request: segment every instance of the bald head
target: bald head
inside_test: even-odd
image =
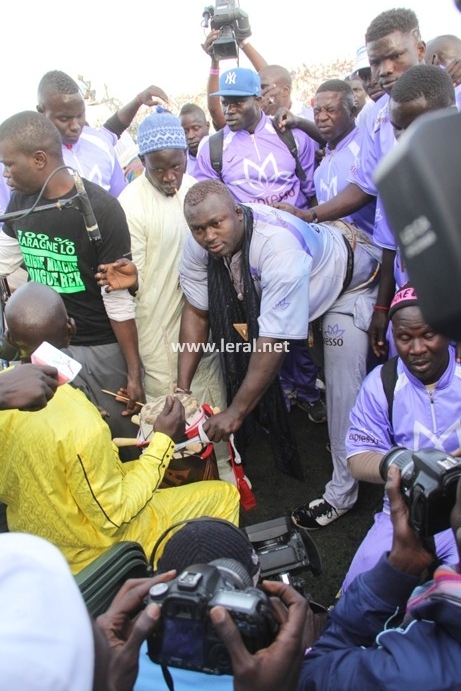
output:
[[[261,109],[268,115],[274,115],[278,108],[282,107],[291,108],[291,99],[292,79],[288,70],[280,65],[269,65],[259,70],[259,75],[261,82],[262,97],[261,102]]]
[[[461,58],[461,39],[454,35],[440,35],[427,42],[425,58],[426,64],[433,64],[446,66],[453,60],[457,58]]]
[[[20,360],[29,360],[30,356],[42,342],[46,341],[57,348],[67,347],[73,331],[73,324],[69,319],[62,299],[58,293],[49,287],[38,283],[28,282],[19,287],[8,300],[5,309],[5,314],[8,330],[8,341],[19,350]]]

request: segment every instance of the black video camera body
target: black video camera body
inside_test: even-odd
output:
[[[240,563],[232,559],[219,559],[207,564],[197,564],[189,567],[173,580],[155,585],[151,588],[146,603],[155,602],[161,606],[161,618],[159,626],[148,640],[148,653],[151,660],[155,663],[215,674],[232,674],[230,657],[225,646],[216,633],[208,615],[212,607],[219,605],[228,610],[239,629],[247,649],[252,653],[271,644],[278,630],[278,625],[273,616],[270,600],[264,592],[251,586],[252,579]]]
[[[382,459],[380,465],[380,473],[383,480],[387,479],[388,470],[391,465],[398,467],[401,475],[401,490],[410,510],[410,521],[413,527],[422,538],[430,537],[437,533],[450,527],[450,513],[456,501],[457,482],[461,475],[461,459],[455,458],[444,452],[434,449],[423,449],[415,451],[401,447],[394,447]]]
[[[278,580],[294,585],[292,575],[300,571],[309,570],[315,575],[321,574],[322,568],[321,558],[316,544],[307,532],[302,533],[294,526],[289,517],[284,516],[249,526],[244,529],[259,558],[261,567],[261,578],[270,578],[276,576]]]
[[[204,20],[203,26],[207,28],[209,19],[212,29],[219,29],[219,34],[217,38],[213,43],[213,55],[215,60],[230,59],[236,59],[238,56],[238,38],[242,32],[250,32],[250,27],[247,13],[241,10],[236,4],[236,0],[216,0],[216,7],[210,6],[205,7],[202,16]]]

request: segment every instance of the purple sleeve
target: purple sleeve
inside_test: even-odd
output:
[[[110,182],[110,186],[109,191],[111,195],[117,198],[123,190],[124,190],[128,183],[125,177],[123,170],[120,165],[115,155],[114,166]]]
[[[396,250],[396,243],[394,235],[388,223],[387,217],[382,203],[382,199],[378,195],[375,217],[375,225],[373,235],[374,242],[380,247],[387,249]]]
[[[377,195],[377,189],[373,179],[373,174],[377,164],[377,159],[374,140],[373,133],[368,130],[363,137],[359,155],[356,160],[355,165],[352,166],[350,175],[348,180],[358,186],[366,193],[375,196]]]
[[[380,374],[381,366],[378,366],[367,376],[363,382],[355,404],[350,414],[350,425],[346,439],[346,452],[348,457],[367,451],[373,451],[385,454],[393,446],[388,411],[388,404],[383,387]]]

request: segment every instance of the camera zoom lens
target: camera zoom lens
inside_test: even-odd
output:
[[[380,463],[380,473],[383,480],[387,480],[388,471],[391,465],[395,466],[400,470],[402,487],[408,487],[411,483],[414,473],[414,462],[412,457],[413,451],[409,449],[398,447],[400,448],[394,448],[383,457]]]

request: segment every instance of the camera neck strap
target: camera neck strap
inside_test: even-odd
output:
[[[161,668],[164,679],[169,691],[174,691],[174,682],[171,674],[170,671],[166,665],[162,663]]]

